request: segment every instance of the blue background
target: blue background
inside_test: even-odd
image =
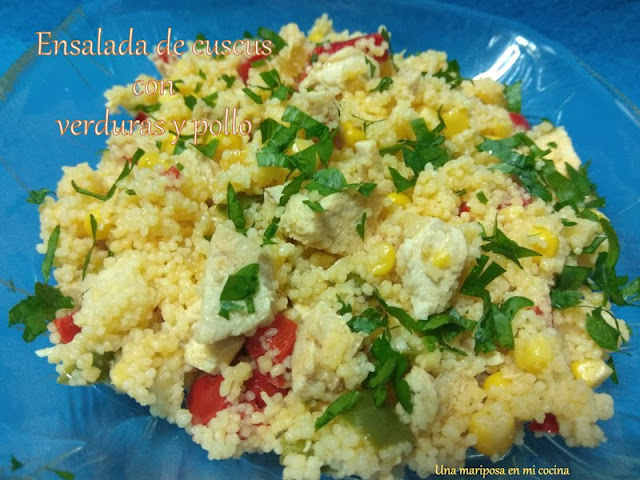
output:
[[[476,0],[456,0],[448,3],[472,8],[516,20],[561,43],[568,48],[608,82],[616,87],[636,105],[640,105],[640,0],[613,1],[601,0],[492,0],[480,2]],[[36,40],[35,31],[49,31],[63,21],[71,10],[82,2],[66,0],[56,0],[30,3],[23,0],[3,0],[0,6],[0,74],[4,74],[7,70]],[[267,8],[271,2],[256,3],[256,8]],[[214,8],[215,3],[206,6],[207,2],[199,2],[205,8]],[[181,2],[176,2],[176,9],[180,8]],[[363,15],[367,10],[363,1]]]

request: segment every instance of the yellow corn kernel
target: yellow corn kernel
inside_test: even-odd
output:
[[[479,452],[487,456],[506,453],[511,447],[515,438],[515,422],[513,417],[500,404],[486,405],[480,410],[471,415],[469,426],[469,432],[476,436],[477,440],[474,447]]]
[[[84,230],[87,236],[92,238],[92,232],[90,216],[93,215],[97,225],[96,240],[103,240],[107,238],[108,232],[108,227],[103,221],[99,210],[96,209],[89,212],[86,216],[83,223]]]
[[[308,139],[297,137],[294,142],[287,152],[289,155],[297,153],[315,144],[313,141]]]
[[[372,253],[373,257],[371,262],[369,264],[369,272],[375,276],[382,276],[390,272],[395,265],[396,255],[394,247],[391,244],[383,243],[376,247]]]
[[[542,255],[548,257],[552,257],[556,255],[559,245],[559,239],[557,235],[542,227],[534,227],[534,228],[530,236],[532,239],[531,248]]]
[[[488,391],[492,388],[501,387],[506,387],[511,384],[511,380],[505,378],[501,371],[497,371],[486,378],[483,384],[483,389]]]
[[[571,368],[574,378],[582,380],[592,388],[596,388],[609,378],[613,371],[606,363],[601,360],[587,359],[588,360],[575,361],[571,363]]]
[[[239,150],[243,148],[243,143],[242,136],[230,134],[231,135],[220,135],[215,137],[218,138],[219,142],[216,149],[215,158],[218,162],[222,157],[223,152],[230,150]]]
[[[165,171],[167,169],[173,164],[170,160],[166,158],[162,158],[158,152],[146,152],[140,159],[138,163],[138,167],[144,168],[155,169],[156,165],[161,165]]]
[[[540,373],[545,370],[548,364],[552,359],[553,355],[552,347],[546,337],[539,333],[531,336],[517,339],[515,340],[514,357],[516,365],[520,368],[531,373]]]
[[[322,32],[318,31],[314,31],[312,32],[311,32],[308,38],[311,42],[317,43],[321,43],[322,42],[324,38],[324,34]]]
[[[440,249],[432,253],[429,260],[432,264],[438,268],[445,269],[451,266],[451,255],[449,251],[445,249]]]
[[[349,147],[354,148],[355,144],[360,141],[367,140],[363,129],[355,125],[353,122],[347,121],[342,124],[342,135],[345,146]]]
[[[411,200],[406,194],[394,192],[387,195],[387,199],[388,197],[394,205],[403,206],[408,204]]]
[[[392,77],[395,73],[395,67],[393,66],[393,62],[391,58],[391,56],[390,56],[386,60],[379,64],[380,72],[380,76],[383,77],[387,76],[388,77]]]
[[[234,149],[224,152],[219,161],[219,165],[225,170],[227,170],[234,164],[242,164],[246,158],[247,152],[243,150]]]
[[[173,152],[175,148],[177,143],[176,140],[177,136],[169,132],[169,134],[162,142],[158,151],[166,153],[169,155],[173,154]]]
[[[513,125],[496,124],[492,126],[484,129],[479,133],[485,137],[496,140],[505,138],[509,136],[513,133]]]
[[[469,117],[468,112],[464,109],[457,108],[448,110],[442,113],[442,117],[446,127],[444,131],[445,137],[450,138],[463,131],[469,127]]]

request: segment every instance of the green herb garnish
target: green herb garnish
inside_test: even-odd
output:
[[[481,246],[482,250],[499,254],[514,262],[518,267],[523,268],[518,259],[527,257],[540,256],[539,252],[523,247],[519,246],[516,242],[508,238],[498,227],[497,220],[494,226],[493,234],[490,237],[483,233],[482,238],[486,243]]]
[[[504,95],[507,102],[507,107],[508,111],[516,113],[521,113],[521,107],[522,97],[521,92],[522,82],[518,81],[510,85],[505,85],[504,91]]]
[[[231,183],[228,183],[227,188],[227,211],[228,217],[234,224],[236,231],[245,235],[247,231],[246,226],[246,221],[244,215],[243,208]]]
[[[228,277],[220,296],[220,308],[219,315],[227,319],[231,311],[241,311],[246,307],[248,314],[255,313],[255,307],[253,301],[253,297],[257,293],[259,286],[259,264],[255,263],[247,265]]]
[[[81,194],[96,198],[102,201],[106,201],[114,195],[117,188],[118,182],[128,176],[137,164],[139,160],[144,154],[144,150],[138,148],[134,154],[130,162],[125,162],[122,171],[107,193],[103,195],[95,193],[80,187],[72,180],[71,184],[75,191]]]
[[[373,92],[381,92],[389,90],[389,89],[393,83],[393,79],[390,77],[382,77],[377,86],[370,90],[368,91]]]
[[[27,201],[29,203],[38,205],[42,204],[47,194],[53,195],[55,193],[45,188],[41,188],[41,189],[29,191]]]

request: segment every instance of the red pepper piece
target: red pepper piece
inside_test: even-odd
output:
[[[134,120],[135,121],[142,122],[148,118],[148,117],[145,112],[139,111]]]
[[[464,212],[470,212],[470,208],[466,202],[462,202],[459,208],[459,210],[458,215],[459,215]]]
[[[266,405],[260,394],[264,392],[270,397],[278,393],[286,394],[288,390],[274,385],[274,378],[269,375],[262,374],[257,368],[253,372],[253,376],[245,383],[246,391],[251,392],[255,395],[255,399],[248,401],[262,410]]]
[[[186,399],[186,404],[188,409],[192,415],[192,425],[205,425],[221,411],[228,407],[228,403],[225,397],[220,394],[220,385],[224,379],[222,375],[201,374],[192,385]]]
[[[526,130],[530,130],[531,129],[530,125],[526,119],[522,114],[511,112],[509,112],[509,114],[510,118],[514,125],[522,127]]]
[[[262,54],[257,54],[249,58],[244,60],[237,68],[237,72],[239,76],[243,81],[246,85],[250,69],[253,63],[265,58],[269,56],[269,54],[261,53]]]
[[[73,314],[71,314],[66,316],[55,319],[53,322],[57,329],[60,336],[61,342],[65,344],[71,342],[77,333],[81,332],[81,328],[75,324],[73,318]]]
[[[359,41],[363,39],[369,38],[373,39],[376,46],[381,45],[385,40],[381,33],[376,33],[358,37],[351,39],[318,46],[313,50],[313,54],[319,55],[323,53],[328,53],[330,54],[335,53],[348,46],[353,46]],[[389,55],[388,50],[386,50],[383,55],[374,57],[375,61],[381,62],[385,61]]]
[[[175,166],[171,166],[170,168],[165,171],[162,175],[169,176],[171,176],[177,179],[180,177],[180,170]]]
[[[254,361],[263,355],[269,350],[278,350],[278,354],[274,358],[275,363],[280,363],[292,353],[296,339],[297,325],[279,312],[275,317],[274,321],[268,326],[259,328],[252,337],[247,338],[245,346],[249,354]]]
[[[540,423],[534,421],[530,422],[528,429],[533,432],[554,433],[558,433],[559,429],[556,417],[551,413],[546,413],[545,415],[544,422]]]

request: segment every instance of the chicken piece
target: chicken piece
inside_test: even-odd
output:
[[[324,62],[320,61],[314,63],[307,76],[300,84],[300,88],[308,90],[313,88],[317,91],[324,90],[328,90],[337,94],[341,92],[354,90],[358,87],[363,86],[365,82],[369,79],[370,71],[366,56],[363,51],[355,47],[348,46],[329,56]]]
[[[367,219],[371,218],[371,210],[366,207],[366,200],[343,192],[337,192],[322,198],[319,202],[325,211],[316,212],[302,202],[309,199],[307,192],[294,195],[290,198],[280,222],[280,226],[286,235],[300,242],[306,246],[324,250],[336,254],[345,255],[362,246],[362,241],[358,234],[356,227],[362,216],[363,212],[367,212]]]
[[[198,343],[195,339],[191,339],[186,344],[184,348],[184,363],[211,374],[219,373],[221,366],[230,364],[233,359],[241,348],[245,339],[242,335],[237,337],[231,337],[209,344]]]
[[[210,251],[203,283],[204,287],[202,310],[202,315],[194,329],[194,337],[197,342],[204,344],[215,342],[229,337],[241,335],[250,332],[259,326],[269,324],[273,319],[276,284],[273,272],[273,260],[270,254],[260,246],[259,238],[255,236],[245,236],[235,231],[232,223],[228,221],[218,225],[210,241]],[[255,263],[259,264],[259,285],[257,293],[253,297],[255,312],[249,313],[245,310],[231,312],[229,319],[222,317],[219,313],[221,305],[220,296],[228,277],[247,265]]]
[[[311,309],[298,329],[297,337],[292,356],[292,389],[302,399],[319,399],[330,401],[334,399],[343,388],[352,389],[362,382],[373,369],[373,365],[367,359],[363,352],[358,352],[365,334],[352,333],[341,316],[336,313],[326,303],[322,302]]]
[[[405,377],[411,391],[411,398],[413,409],[412,414],[407,414],[399,403],[396,407],[397,413],[401,416],[408,415],[412,431],[415,433],[426,430],[435,418],[438,410],[439,401],[434,379],[432,376],[420,367],[414,366]]]
[[[466,241],[463,232],[456,227],[435,218],[423,219],[417,234],[407,238],[400,246],[397,251],[397,271],[401,275],[404,287],[409,294],[415,317],[426,318],[430,315],[441,312],[446,309],[457,287],[458,279],[463,269],[468,252]]]
[[[316,92],[295,92],[291,98],[289,104],[295,106],[329,128],[334,129],[338,127],[340,122],[340,114],[337,101],[332,93],[325,91]]]

